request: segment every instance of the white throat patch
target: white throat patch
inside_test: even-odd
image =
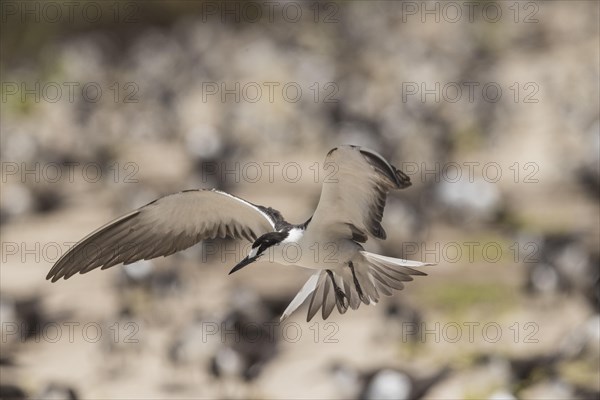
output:
[[[288,236],[281,242],[284,243],[293,243],[291,242],[297,243],[301,239],[304,234],[304,230],[299,228],[294,228],[289,231]]]

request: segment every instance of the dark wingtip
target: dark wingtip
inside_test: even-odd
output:
[[[403,189],[411,186],[412,184],[410,177],[400,170],[395,167],[393,167],[395,171],[396,180],[399,188]]]
[[[375,238],[383,240],[387,239],[387,235],[384,229],[380,223],[373,221],[372,226],[371,224],[370,228],[371,233]]]
[[[357,147],[363,156],[381,173],[385,175],[390,180],[392,184],[395,184],[397,189],[403,189],[411,186],[410,177],[387,161],[384,157],[372,150]]]
[[[45,278],[47,280],[51,280],[51,282],[55,282],[57,280],[56,275],[56,273],[51,269],[48,273]]]
[[[62,278],[67,279],[71,276],[66,275],[64,272],[59,269],[55,269],[54,266],[49,272],[46,277],[46,280],[50,280],[52,282],[50,283],[55,283],[61,279]]]
[[[329,156],[339,148],[335,147],[334,148],[330,150],[327,154],[327,156]]]

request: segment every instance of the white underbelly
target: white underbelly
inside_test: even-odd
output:
[[[358,250],[353,242],[348,241],[320,243],[320,242],[308,243],[302,240],[297,243],[283,243],[277,246],[272,247],[268,255],[268,261],[284,265],[294,265],[311,269],[330,269],[335,270],[342,267],[347,264]]]

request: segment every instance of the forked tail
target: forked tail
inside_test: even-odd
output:
[[[348,308],[357,309],[361,302],[367,305],[378,302],[381,294],[388,296],[392,295],[393,290],[402,290],[405,282],[413,281],[413,276],[424,276],[428,274],[414,268],[433,265],[433,264],[384,256],[360,250],[357,255],[340,270],[320,270],[312,275],[281,316],[281,322],[285,319],[311,296],[307,321],[311,320],[318,311],[322,308],[322,316],[325,320],[336,306],[341,314],[345,313]]]

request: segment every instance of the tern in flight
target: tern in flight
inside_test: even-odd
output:
[[[48,273],[47,278],[55,282],[61,278],[67,279],[77,273],[86,273],[99,267],[105,269],[121,263],[126,264],[173,254],[206,239],[223,238],[245,239],[253,242],[248,255],[231,270],[230,274],[256,261],[264,255],[271,254],[270,260],[281,265],[295,265],[316,270],[289,305],[280,318],[285,319],[310,297],[307,322],[321,309],[323,319],[328,318],[335,307],[342,315],[349,308],[356,309],[362,304],[377,303],[381,295],[391,296],[393,290],[402,290],[405,282],[413,280],[413,275],[427,275],[416,268],[432,264],[383,256],[365,251],[360,243],[365,243],[369,236],[379,239],[386,239],[386,233],[381,225],[387,195],[390,190],[406,188],[411,185],[409,177],[372,150],[352,145],[345,145],[333,149],[327,154],[324,166],[334,165],[334,173],[323,184],[319,203],[311,218],[299,226],[286,222],[279,211],[252,203],[227,193],[213,189],[188,190],[160,198],[103,226],[80,241],[60,258]],[[293,257],[288,255],[290,244],[297,248]]]

